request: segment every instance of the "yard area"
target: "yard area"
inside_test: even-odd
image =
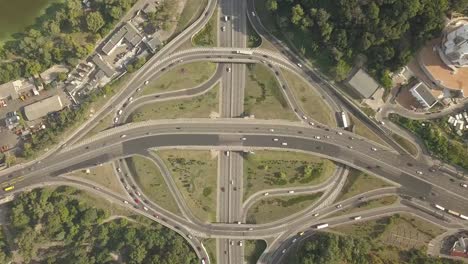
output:
[[[142,190],[145,195],[152,201],[171,212],[178,215],[181,215],[179,208],[173,196],[170,192],[164,179],[161,173],[159,167],[150,160],[146,158],[138,156],[134,156],[127,159],[128,164],[131,171],[134,176],[136,181],[138,185]]]
[[[278,188],[283,188],[297,186],[302,186],[315,185],[323,182],[334,173],[335,165],[332,161],[307,154],[298,152],[280,151],[256,151],[255,154],[248,154],[244,158],[244,200],[256,192],[267,189]]]
[[[392,186],[391,184],[379,178],[375,177],[354,169],[350,169],[350,173],[348,175],[345,183],[341,191],[336,200],[337,201],[341,201],[359,194],[376,189]]]
[[[256,118],[263,119],[283,119],[297,121],[297,118],[294,113],[287,103],[287,102],[282,93],[280,86],[275,78],[274,73],[265,66],[260,64],[247,64],[245,91],[245,97],[244,106],[246,115],[255,115]]]
[[[210,19],[203,29],[193,36],[192,40],[192,44],[195,46],[216,46],[217,42],[217,35],[220,28],[218,21],[218,13],[219,12],[215,11]]]
[[[84,170],[76,171],[70,174],[70,175],[85,179],[96,183],[100,185],[116,192],[120,194],[125,195],[126,193],[125,189],[124,189],[119,181],[119,178],[111,163],[107,163],[96,167],[90,168],[89,173]]]
[[[397,202],[398,198],[398,196],[394,195],[389,195],[391,196],[387,196],[379,198],[369,200],[365,200],[361,202],[360,203],[357,207],[353,207],[341,210],[336,213],[330,215],[330,218],[331,217],[361,212],[362,211],[369,210],[375,208],[392,205],[393,204]]]
[[[197,86],[209,80],[211,76],[215,73],[217,65],[214,63],[202,61],[200,62],[195,62],[179,65],[167,71],[167,72],[156,79],[152,80],[143,88],[142,95],[146,95],[165,92],[178,90],[192,88]]]
[[[219,109],[219,82],[211,90],[204,94],[190,98],[158,102],[142,106],[131,114],[130,119],[135,122],[140,121],[160,119],[189,118],[204,118],[217,117]]]
[[[300,195],[284,197],[275,197],[267,198],[263,199],[252,205],[249,209],[247,213],[247,218],[246,222],[249,224],[261,224],[275,221],[306,209],[319,199],[322,193],[317,193],[313,194],[305,195]]]
[[[336,125],[334,114],[330,108],[325,102],[321,95],[307,83],[294,73],[286,70],[282,70],[282,73],[289,86],[292,90],[294,95],[308,116],[309,116],[316,121],[334,128]]]
[[[185,200],[195,217],[203,221],[208,222],[215,221],[216,215],[216,198],[217,176],[217,159],[211,155],[210,151],[194,150],[161,150],[157,152],[164,161],[171,172],[173,177]]]
[[[248,264],[256,264],[260,256],[266,248],[266,242],[263,240],[245,240],[244,257],[244,261]]]
[[[389,263],[401,263],[405,262],[403,253],[398,250],[420,249],[424,250],[431,239],[444,232],[445,230],[421,219],[408,214],[397,214],[390,217],[386,217],[379,219],[353,224],[345,225],[333,228],[333,230],[346,235],[350,235],[366,239],[370,239],[372,244],[377,245],[381,245],[379,254],[383,259],[388,259]]]

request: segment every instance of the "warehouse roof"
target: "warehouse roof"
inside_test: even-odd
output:
[[[379,85],[368,73],[361,69],[359,69],[351,78],[348,82],[349,85],[357,91],[360,95],[361,96],[366,99],[371,97],[379,87]]]
[[[24,113],[27,120],[34,120],[45,116],[49,113],[59,111],[63,109],[63,105],[59,95],[55,95],[42,100],[24,107]]]

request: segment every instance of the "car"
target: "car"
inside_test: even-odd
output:
[[[355,220],[359,220],[362,219],[362,216],[356,216],[351,219]]]
[[[319,216],[319,213],[316,213],[312,215],[315,217]]]
[[[140,194],[137,190],[136,194],[139,196],[141,196],[141,192]]]
[[[315,124],[315,123],[311,121],[310,120],[309,125],[314,126]]]
[[[422,175],[423,173],[424,172],[417,170],[419,171],[416,171],[417,174]]]
[[[377,148],[373,147],[371,147],[372,152],[373,151],[377,151]]]
[[[137,92],[141,91],[141,88],[137,88],[136,90]]]
[[[353,147],[352,146],[348,146],[349,149],[353,149]]]
[[[268,130],[271,132],[274,132],[274,129],[272,128]]]
[[[224,32],[226,28],[227,27],[223,26],[221,27],[221,31],[223,31]]]
[[[292,194],[296,191],[293,190],[291,190],[287,192],[290,194]]]
[[[246,137],[242,137],[241,140],[243,141],[247,140]]]
[[[298,63],[297,62],[297,66],[301,68],[302,68],[302,64]]]
[[[338,135],[343,135],[343,133],[341,132],[337,132]]]
[[[126,190],[130,190],[130,188],[128,185],[126,186],[125,187]]]
[[[228,158],[230,155],[230,151],[226,151],[225,154]]]
[[[136,201],[134,202],[138,204],[140,201],[137,199],[133,200]]]
[[[225,190],[225,188],[224,187],[220,187],[221,191],[224,192]]]
[[[250,231],[252,231],[254,229],[251,227],[247,229]]]
[[[117,172],[121,172],[121,168],[119,167],[116,168]]]
[[[231,68],[229,67],[227,67],[226,70],[227,72],[231,72]]]
[[[297,238],[294,238],[292,241],[292,243],[295,243],[297,240]]]
[[[148,80],[143,83],[146,85],[149,83],[149,80]]]
[[[283,255],[285,253],[287,249],[283,249],[282,252]]]
[[[131,97],[127,100],[130,102],[134,101],[133,100],[133,97]]]
[[[342,204],[337,204],[339,205],[336,205],[337,210],[338,209],[342,208]]]
[[[231,246],[234,245],[234,241],[231,240],[230,243]]]
[[[303,231],[302,231],[298,233],[299,236],[303,236],[305,232]]]
[[[241,241],[240,240],[238,244],[241,248],[243,246],[243,242]]]
[[[123,201],[125,204],[129,204],[129,202],[125,200]]]
[[[230,184],[233,185],[234,183],[234,181],[232,180],[230,180]]]
[[[117,115],[121,115],[123,111],[120,109],[119,111],[118,109]]]
[[[460,186],[464,188],[468,188],[468,184],[464,183],[460,183]]]
[[[153,214],[153,217],[157,218],[158,219],[159,219],[159,215],[155,214]]]
[[[118,123],[119,118],[117,117],[114,118],[114,123]]]
[[[319,136],[315,136],[315,139],[319,139],[318,140],[322,138]]]
[[[235,222],[238,224],[243,224],[239,221]]]
[[[301,117],[305,120],[309,119],[304,115]]]
[[[206,262],[205,263],[205,258],[202,258],[201,260],[201,264],[205,264]]]
[[[282,142],[281,145],[286,146],[289,144],[286,142]]]
[[[255,12],[251,12],[252,16],[256,17],[254,16],[256,16]]]
[[[279,141],[279,139],[277,138],[273,138],[274,143],[275,142]]]
[[[264,195],[264,196],[268,196],[269,194],[269,192],[265,192]]]
[[[385,125],[385,122],[382,121],[378,122],[382,125]]]
[[[224,16],[224,21],[228,22],[226,21],[228,21],[228,16]]]
[[[194,238],[189,234],[187,234],[187,237],[190,239]]]
[[[143,206],[143,209],[146,211],[150,210],[146,207],[144,206]]]
[[[127,136],[124,134],[119,137],[124,138]]]
[[[328,135],[324,136],[328,139],[332,138]]]

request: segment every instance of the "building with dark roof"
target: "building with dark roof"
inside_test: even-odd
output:
[[[437,102],[437,100],[430,91],[428,87],[427,87],[424,83],[420,82],[414,86],[409,90],[410,92],[424,108],[429,109],[433,107]]]
[[[95,54],[91,59],[94,64],[98,67],[98,69],[102,71],[106,76],[110,78],[116,73],[112,67],[105,62],[99,54]]]
[[[376,91],[379,87],[379,84],[366,72],[362,69],[359,69],[347,82],[348,86],[349,86],[355,90],[362,98],[367,99],[372,97],[372,96]]]
[[[58,111],[62,110],[64,106],[63,105],[60,96],[56,95],[55,95],[29,105],[25,106],[24,109],[25,118],[30,121],[38,119],[45,116],[49,113]]]
[[[107,55],[108,55],[118,46],[122,43],[123,40],[127,41],[132,47],[132,48],[138,45],[142,40],[143,39],[136,28],[130,23],[127,22],[114,33],[110,38],[104,45],[101,51]]]

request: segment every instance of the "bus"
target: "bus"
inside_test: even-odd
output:
[[[468,220],[468,217],[462,214],[460,214],[460,218],[465,219],[463,220]]]
[[[252,55],[253,53],[253,51],[249,50],[237,50],[236,52],[237,54]]]
[[[339,112],[338,115],[341,122],[342,127],[344,128],[348,128],[350,124],[349,123],[348,117],[346,112],[342,111],[343,112]]]
[[[316,226],[316,229],[322,229],[328,227],[329,225],[325,223],[326,224],[320,224]]]
[[[4,190],[5,191],[10,191],[14,189],[14,186],[7,186],[9,187],[5,187]]]

